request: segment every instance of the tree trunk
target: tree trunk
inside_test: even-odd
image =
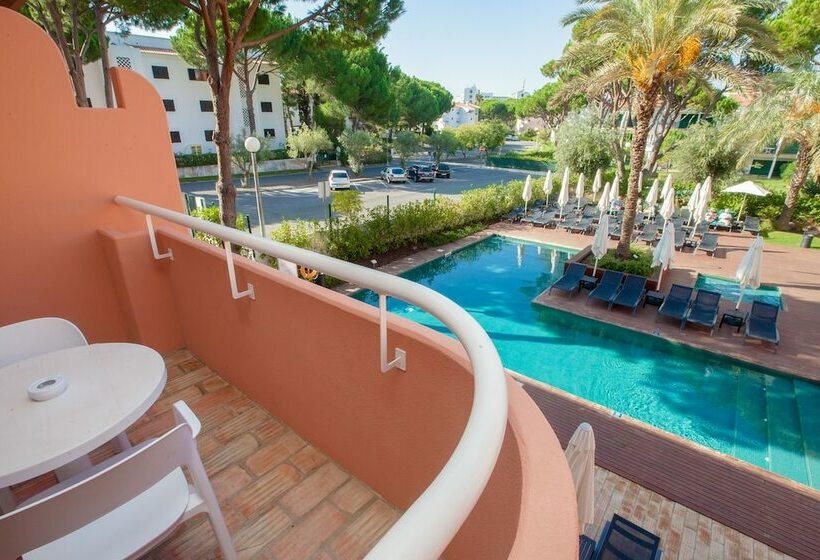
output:
[[[311,121],[310,98],[304,87],[304,84],[300,84],[297,88],[296,93],[298,111],[301,125],[306,126],[310,126]]]
[[[649,128],[657,94],[657,88],[654,87],[644,92],[638,92],[638,103],[635,128],[633,134],[630,161],[630,170],[627,195],[625,201],[621,235],[617,248],[617,255],[624,260],[630,258],[630,246],[632,234],[634,228],[636,209],[640,194],[639,175],[642,167]]]
[[[96,32],[99,44],[104,93],[106,107],[110,108],[114,108],[114,102],[113,91],[110,76],[110,68],[109,47],[105,31],[104,16],[104,10],[100,2],[94,2],[94,8]]]
[[[241,68],[241,81],[245,88],[245,97],[246,109],[248,116],[248,125],[250,133],[253,134],[257,132],[254,108],[254,99],[255,85],[251,81],[256,79],[251,76],[251,72],[249,66],[249,62],[247,53],[244,53],[242,57]]]
[[[220,87],[212,87],[212,95],[214,103],[216,125],[213,135],[213,140],[217,149],[218,178],[216,184],[220,207],[220,219],[223,225],[230,227],[235,227],[236,221],[236,190],[232,180],[232,169],[230,136],[229,85],[222,82]]]
[[[799,194],[804,186],[808,176],[810,167],[810,159],[809,155],[811,147],[809,142],[805,139],[800,141],[799,147],[795,162],[795,168],[785,200],[784,205],[777,219],[776,225],[779,230],[787,230],[791,229],[791,222],[793,214],[799,198]]]
[[[79,107],[88,107],[88,100],[84,77],[84,73],[82,63],[82,57],[77,55],[69,45],[65,35],[65,26],[62,13],[55,0],[50,0],[46,6],[54,27],[52,36],[57,44],[62,54],[68,69],[75,95],[75,99]],[[71,24],[73,30],[79,24],[75,19]],[[78,57],[80,62],[77,65]],[[43,22],[45,26],[47,22]]]

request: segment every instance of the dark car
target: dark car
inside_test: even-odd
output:
[[[415,182],[426,181],[433,182],[435,177],[435,173],[430,165],[411,165],[407,171],[407,177]]]
[[[448,164],[441,163],[439,164],[435,164],[431,167],[435,173],[435,177],[440,178],[451,178],[451,170]]]

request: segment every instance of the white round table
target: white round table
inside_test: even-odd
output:
[[[162,357],[155,351],[145,346],[123,343],[107,343],[73,348],[41,355],[0,368],[0,482],[1,489],[43,474],[83,456],[121,433],[145,413],[161,394],[166,381],[166,369]],[[28,398],[27,389],[34,381],[56,375],[62,375],[67,380],[67,390],[51,400],[36,402]]]

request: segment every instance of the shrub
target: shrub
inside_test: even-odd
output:
[[[724,140],[725,133],[719,126],[703,123],[689,128],[685,136],[670,150],[669,155],[675,167],[679,172],[682,179],[692,181],[700,181],[711,175],[716,182],[728,177],[734,172],[742,152],[735,146]]]
[[[303,126],[298,130],[291,133],[287,140],[287,152],[290,156],[295,157],[302,156],[308,158],[308,167],[309,173],[311,175],[318,155],[319,151],[333,149],[333,145],[326,131],[321,128],[311,128],[307,126]]]
[[[216,153],[204,152],[206,153],[196,154],[176,153],[175,156],[176,167],[179,168],[212,165],[217,165],[217,157]],[[259,157],[257,161],[289,159],[286,149],[273,149],[266,152],[264,157]]]
[[[339,140],[346,153],[350,166],[355,173],[360,173],[364,164],[370,159],[376,156],[378,156],[382,162],[384,159],[379,140],[374,134],[363,131],[359,131],[345,130]]]
[[[217,224],[221,224],[218,206],[213,206],[202,209],[195,209],[189,214],[193,217],[205,220]],[[193,234],[195,238],[215,246],[223,247],[223,240],[207,233],[195,230],[194,229]],[[243,214],[238,214],[236,220],[236,229],[243,231],[248,231],[249,227],[248,217]],[[239,252],[244,256],[250,256],[252,251],[248,248],[242,247]]]
[[[630,247],[631,258],[627,260],[621,259],[614,249],[610,249],[598,262],[598,268],[601,268],[620,272],[648,277],[652,274],[652,251],[636,246]],[[594,256],[590,255],[586,260],[587,264],[594,265]]]

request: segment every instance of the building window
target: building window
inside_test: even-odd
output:
[[[119,67],[130,69],[132,68],[131,59],[128,57],[117,56],[115,59],[116,65]]]
[[[155,79],[169,79],[168,67],[164,66],[152,66],[152,74]]]
[[[170,136],[172,144],[173,143],[180,143],[181,141],[181,136],[179,131],[170,131]]]
[[[213,142],[213,135],[214,131],[212,130],[205,130],[204,132],[205,140],[209,142]]]
[[[87,107],[91,108],[92,107],[93,107],[92,101],[90,97],[87,97]]]
[[[275,129],[269,128],[263,129],[263,133],[266,138],[273,138],[276,136]]]
[[[201,112],[212,112],[214,111],[213,102],[210,100],[200,100],[200,108]]]
[[[268,102],[264,101],[262,102],[261,103],[261,112],[273,112],[272,103],[273,102]]]
[[[191,144],[190,149],[192,155],[198,155],[202,154],[202,149],[201,145],[192,145]]]
[[[270,85],[270,76],[267,74],[258,74],[257,79],[258,84],[263,85]]]
[[[188,68],[188,76],[189,80],[194,81],[207,81],[208,77],[208,72],[204,70],[200,70],[192,68]]]
[[[174,112],[175,110],[175,104],[173,99],[163,99],[163,103],[164,107],[167,112]]]

